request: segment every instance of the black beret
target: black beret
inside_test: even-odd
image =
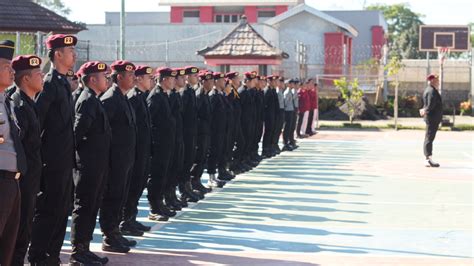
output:
[[[160,77],[176,77],[178,73],[174,70],[173,69],[164,67],[165,68],[160,68],[156,70],[156,74]]]
[[[212,72],[201,72],[199,76],[201,80],[213,80],[214,78],[214,76]]]
[[[199,68],[192,66],[188,66],[184,68],[185,70],[185,74],[187,75],[194,74],[198,74],[199,72]]]
[[[7,40],[3,40],[5,41],[0,41],[0,58],[6,59],[8,60],[12,60],[15,49],[15,44],[13,41]]]

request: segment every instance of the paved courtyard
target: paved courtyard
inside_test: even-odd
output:
[[[425,168],[423,164],[422,147],[423,131],[322,131],[312,138],[301,140],[299,149],[265,161],[251,172],[239,176],[224,188],[208,195],[205,200],[193,205],[168,222],[162,223],[149,222],[146,218],[148,210],[145,196],[141,200],[139,220],[154,227],[152,231],[136,239],[140,243],[127,255],[104,253],[111,260],[108,265],[369,265],[473,265],[473,152],[474,134],[470,132],[439,132],[434,147],[434,158],[442,164],[440,169]],[[100,232],[97,228],[92,250],[100,251]],[[66,240],[63,250],[63,262],[68,262],[70,243]]]

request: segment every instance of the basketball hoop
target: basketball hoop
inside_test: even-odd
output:
[[[449,56],[450,52],[450,48],[448,47],[438,47],[438,56],[439,62],[441,65],[445,63],[444,62]]]

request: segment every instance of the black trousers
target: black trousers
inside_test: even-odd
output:
[[[20,216],[21,194],[18,182],[19,181],[12,178],[8,178],[4,176],[5,172],[6,171],[0,170],[0,265],[10,265],[12,261],[19,224]]]
[[[183,182],[187,182],[191,180],[191,171],[196,155],[196,142],[197,136],[192,134],[185,134],[183,138],[183,142],[184,146],[183,145],[184,153],[183,165],[182,170],[180,176],[181,177]]]
[[[296,125],[298,118],[298,111],[295,110],[292,115],[291,133],[290,134],[290,143],[294,145],[296,144],[295,135]]]
[[[293,132],[292,130],[294,117],[294,111],[285,111],[285,119],[283,135],[284,145],[287,145],[291,143],[291,136]]]
[[[242,126],[243,135],[245,140],[245,148],[243,154],[243,160],[245,160],[249,159],[249,158],[252,153],[252,147],[254,142],[255,136],[256,130],[255,132],[256,126],[256,119],[252,118],[248,118],[250,119],[244,121],[241,126]]]
[[[148,146],[142,150],[143,152],[138,153],[133,167],[128,194],[124,207],[122,221],[126,222],[130,222],[135,220],[138,213],[138,209],[139,201],[142,195],[148,179],[150,175],[150,162],[151,158],[150,153],[150,145],[146,145]]]
[[[16,240],[15,249],[13,257],[12,265],[24,265],[24,259],[30,242],[33,218],[36,202],[37,195],[39,191],[40,187],[40,180],[41,174],[39,170],[37,173],[31,173],[29,167],[27,174],[21,177],[19,183],[21,194],[21,212],[18,232]]]
[[[279,109],[279,111],[276,116],[276,126],[273,137],[272,141],[272,145],[277,148],[280,137],[281,134],[283,129],[285,112],[284,109]]]
[[[246,140],[243,133],[241,121],[237,119],[235,126],[235,136],[236,148],[233,155],[235,164],[240,164],[242,161],[246,144]]]
[[[88,158],[91,162],[79,165],[74,176],[74,207],[71,218],[71,242],[73,245],[89,243],[93,238],[93,233],[96,223],[97,214],[101,205],[105,186],[108,176],[108,162],[104,162],[102,165],[96,164],[105,158]]]
[[[299,112],[298,115],[298,119],[296,131],[297,135],[300,136],[301,134],[301,129],[304,117],[304,111],[303,113]]]
[[[162,199],[169,176],[169,169],[171,164],[171,160],[173,155],[174,143],[174,137],[173,140],[165,141],[152,145],[152,157],[150,169],[150,176],[148,180],[147,187],[147,196],[150,206],[152,212],[156,212],[155,208],[156,206],[155,202]]]
[[[425,120],[426,124],[425,135],[424,144],[423,148],[425,157],[427,158],[432,155],[433,145],[434,140],[439,127],[439,125],[440,121],[431,121]]]
[[[179,174],[181,174],[183,170],[184,160],[184,147],[183,140],[181,137],[180,139],[176,141],[175,146],[173,153],[173,158],[170,165],[169,172],[169,178],[166,185],[166,191],[172,190],[176,188],[180,182],[183,182],[183,177]]]
[[[102,205],[99,214],[99,220],[102,232],[106,235],[114,231],[118,230],[118,227],[123,216],[123,209],[128,193],[135,157],[135,152],[127,153],[122,153],[111,151],[110,170],[107,180]]]
[[[197,139],[197,145],[196,156],[195,161],[191,170],[191,175],[192,177],[200,180],[204,171],[205,165],[207,162],[207,158],[209,149],[210,141],[210,136],[205,134],[201,135],[199,135]]]
[[[29,249],[28,258],[30,262],[40,261],[46,259],[48,255],[54,258],[59,258],[60,253],[63,243],[66,231],[68,217],[72,203],[72,188],[73,184],[72,173],[72,167],[58,168],[53,168],[49,165],[45,165],[42,170],[40,193],[37,198],[37,203],[32,227],[31,244]]]
[[[207,166],[207,172],[210,174],[215,174],[217,169],[219,160],[224,156],[225,140],[225,136],[224,132],[218,132],[220,133],[212,134],[211,136],[209,153],[209,157]]]
[[[221,160],[219,160],[218,168],[222,170],[223,170],[230,166],[231,163],[233,158],[233,154],[235,143],[235,124],[233,123],[232,122],[229,128],[226,133],[226,137],[224,151],[224,155],[223,155]]]
[[[306,128],[305,133],[308,134],[308,135],[313,133],[312,122],[313,122],[314,114],[314,109],[313,109],[309,111],[307,124]]]
[[[263,120],[260,118],[256,120],[255,136],[252,149],[253,154],[254,154],[258,155],[259,145],[260,142],[262,138],[263,132],[263,125],[264,127]]]
[[[262,144],[263,148],[263,152],[269,152],[272,148],[273,141],[275,133],[276,128],[275,119],[275,114],[266,114],[266,116],[264,126],[264,131]]]

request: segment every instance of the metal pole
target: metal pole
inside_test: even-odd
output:
[[[398,128],[398,85],[399,87],[398,81],[398,77],[395,77],[395,91],[394,108],[394,117],[395,129],[397,132]]]
[[[20,54],[21,44],[20,32],[17,31],[16,34],[16,41],[15,54],[18,55]]]
[[[386,68],[386,67],[388,63],[388,48],[387,44],[384,44],[383,49],[384,54],[383,57],[383,96],[383,101],[386,102],[388,98],[388,83],[387,78],[388,72]]]
[[[169,42],[170,41],[166,40],[165,45],[165,65],[168,66],[169,66],[168,62],[169,58]]]
[[[125,0],[121,0],[120,22],[120,59],[123,60],[125,59]]]
[[[442,95],[443,86],[444,80],[444,69],[443,65],[444,65],[443,59],[441,59],[440,64],[440,75],[439,94]]]
[[[426,76],[427,76],[431,73],[430,58],[430,53],[428,50],[427,55],[427,72]]]

